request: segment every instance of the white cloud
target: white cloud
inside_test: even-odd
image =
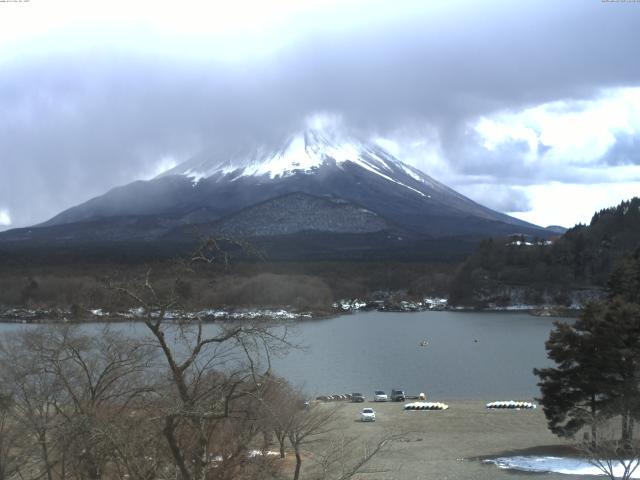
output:
[[[342,116],[338,114],[326,112],[318,112],[306,117],[305,120],[306,128],[317,129],[333,133],[344,128],[344,120]]]
[[[498,145],[507,141],[523,141],[528,144],[532,154],[537,154],[538,146],[540,140],[538,134],[533,128],[521,124],[519,125],[499,119],[495,120],[490,118],[482,117],[475,126],[475,131],[480,134],[484,141],[484,147],[491,151],[495,150]]]
[[[599,97],[592,100],[573,101],[567,100],[552,102],[515,112],[503,112],[480,118],[474,126],[475,131],[483,138],[485,147],[491,150],[504,143],[516,141],[526,141],[541,168],[548,167],[552,170],[560,164],[597,164],[615,143],[617,134],[640,135],[640,88],[607,89]],[[541,155],[538,148],[540,144],[549,149]]]
[[[372,138],[373,141],[391,153],[399,159],[414,166],[435,179],[446,183],[457,175],[456,174],[443,151],[438,131],[431,126],[423,126],[419,128],[402,128],[389,134],[389,136]]]
[[[182,58],[212,57],[232,62],[241,57],[253,57],[272,53],[286,44],[295,42],[302,33],[317,30],[327,33],[369,24],[373,21],[383,21],[412,9],[424,10],[419,1],[409,1],[402,10],[384,0],[270,0],[237,0],[230,2],[203,0],[174,1],[170,0],[112,0],[105,2],[78,0],[58,0],[54,2],[34,1],[3,6],[0,18],[0,58],[17,58],[33,52],[49,54],[54,51],[78,51],[78,37],[83,38],[82,47],[91,51],[102,46]],[[441,8],[429,7],[430,12],[437,13]]]
[[[480,120],[475,129],[481,134],[488,148],[515,140],[526,141],[529,145],[530,151],[523,163],[532,165],[537,171],[538,181],[524,178],[520,189],[530,200],[530,210],[525,212],[508,212],[519,218],[544,226],[554,224],[570,227],[577,223],[588,223],[595,211],[615,205],[640,193],[640,165],[628,165],[610,166],[603,160],[607,153],[615,144],[619,135],[640,136],[640,88],[621,88],[604,92],[600,97],[587,101],[561,101],[541,105],[518,112],[503,113]],[[543,153],[537,148],[540,144],[546,146]],[[500,182],[499,171],[494,180]],[[469,192],[475,199],[474,195],[472,187]]]
[[[12,225],[12,221],[8,210],[6,209],[0,209],[0,227],[4,227]]]
[[[486,115],[471,123],[466,139],[473,140],[466,147],[454,152],[444,149],[437,135],[425,135],[426,140],[412,140],[399,134],[396,142],[385,140],[381,145],[394,147],[393,151],[401,158],[481,204],[542,226],[559,225],[570,227],[577,223],[588,223],[595,211],[611,206],[640,194],[640,164],[608,164],[607,155],[623,135],[640,138],[640,88],[607,89],[594,99],[577,101],[569,100],[547,103],[517,111],[504,111]]]
[[[538,187],[552,181],[562,184],[600,184],[615,192],[619,185],[640,180],[635,141],[640,138],[640,88],[615,88],[594,97],[599,88],[639,84],[640,70],[631,59],[640,10],[607,8],[574,0],[557,3],[492,2],[496,8],[468,0],[442,2],[371,0],[241,0],[230,2],[157,0],[90,2],[84,0],[5,2],[0,7],[0,80],[2,93],[0,149],[7,160],[0,183],[0,203],[11,211],[13,226],[35,223],[121,183],[154,176],[208,144],[234,142],[245,134],[269,139],[313,111],[333,111],[344,117],[344,125],[384,139],[378,142],[442,182],[496,208],[526,208],[530,197],[534,214]],[[622,152],[613,152],[612,146],[623,146],[621,134],[629,137]],[[536,223],[574,223],[570,221],[540,219]],[[491,190],[503,191],[499,199],[491,199]],[[467,125],[471,135],[458,135]]]
[[[171,169],[178,165],[181,162],[171,155],[167,155],[159,159],[152,169],[147,175],[143,175],[142,178],[145,180],[150,180]]]
[[[526,212],[511,212],[512,215],[523,220],[542,226],[559,225],[566,227],[571,227],[578,223],[589,224],[594,213],[599,210],[613,206],[640,194],[640,182],[623,182],[613,185],[608,184],[588,185],[555,183],[522,187],[522,191],[526,193],[530,200],[531,210]]]

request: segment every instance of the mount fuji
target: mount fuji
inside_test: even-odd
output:
[[[37,226],[0,233],[0,247],[14,245],[81,246],[91,248],[133,246],[170,251],[193,244],[198,236],[222,235],[246,238],[264,248],[271,257],[284,259],[325,258],[353,259],[426,256],[440,258],[443,253],[468,251],[479,238],[515,234],[549,236],[544,229],[481,206],[415,168],[399,160],[377,144],[319,129],[306,129],[274,147],[241,145],[233,151],[207,151],[148,181],[137,181],[117,188],[63,212]]]

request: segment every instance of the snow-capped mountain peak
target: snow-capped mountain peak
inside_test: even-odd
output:
[[[168,245],[191,241],[194,235],[230,235],[245,238],[270,238],[287,252],[298,249],[303,258],[308,252],[321,252],[327,241],[333,244],[339,258],[349,257],[351,251],[377,252],[387,256],[389,249],[399,248],[404,251],[406,239],[411,238],[418,250],[423,249],[420,239],[526,233],[543,236],[546,232],[537,227],[483,207],[395,157],[378,144],[345,135],[338,129],[308,128],[275,146],[257,146],[242,142],[232,151],[206,151],[151,180],[129,183],[67,210],[39,226],[43,240],[75,238],[77,242],[97,242],[155,241]],[[13,242],[33,238],[29,230],[12,234]],[[299,249],[299,241],[307,242]]]
[[[183,175],[197,182],[204,178],[211,178],[235,181],[243,177],[266,177],[270,179],[283,178],[299,174],[312,174],[317,172],[324,166],[334,165],[342,169],[347,162],[377,175],[389,181],[407,188],[424,197],[429,195],[397,179],[399,172],[433,188],[440,184],[416,169],[400,161],[377,144],[350,137],[341,136],[318,129],[309,128],[290,137],[280,145],[274,148],[263,147],[241,147],[231,152],[206,152],[191,159],[160,175]]]

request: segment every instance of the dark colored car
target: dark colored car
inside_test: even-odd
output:
[[[396,401],[398,402],[405,401],[405,394],[404,390],[395,388],[391,390],[391,394],[390,397],[391,401]]]
[[[359,393],[352,393],[351,397],[351,401],[355,403],[364,402],[365,400],[365,398],[363,394]]]

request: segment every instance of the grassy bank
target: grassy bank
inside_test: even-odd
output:
[[[378,454],[357,478],[409,480],[422,479],[445,480],[502,480],[530,477],[530,474],[501,470],[490,464],[482,463],[485,458],[516,455],[574,455],[570,442],[561,440],[548,431],[543,413],[540,409],[530,410],[489,410],[485,408],[485,401],[455,401],[449,402],[445,399],[433,399],[445,401],[450,408],[444,411],[404,411],[401,403],[347,403],[339,407],[332,425],[332,439],[357,436],[364,443],[373,441],[391,432],[401,432],[400,438]],[[376,423],[363,423],[358,421],[359,413],[364,406],[373,407],[377,413]],[[568,476],[559,474],[545,474],[540,477],[546,480],[566,480]],[[321,442],[310,447],[310,455],[318,454],[327,446]],[[335,408],[335,404],[322,404],[320,408]],[[313,462],[308,461],[305,468],[314,469]],[[356,448],[355,455],[362,451]]]

